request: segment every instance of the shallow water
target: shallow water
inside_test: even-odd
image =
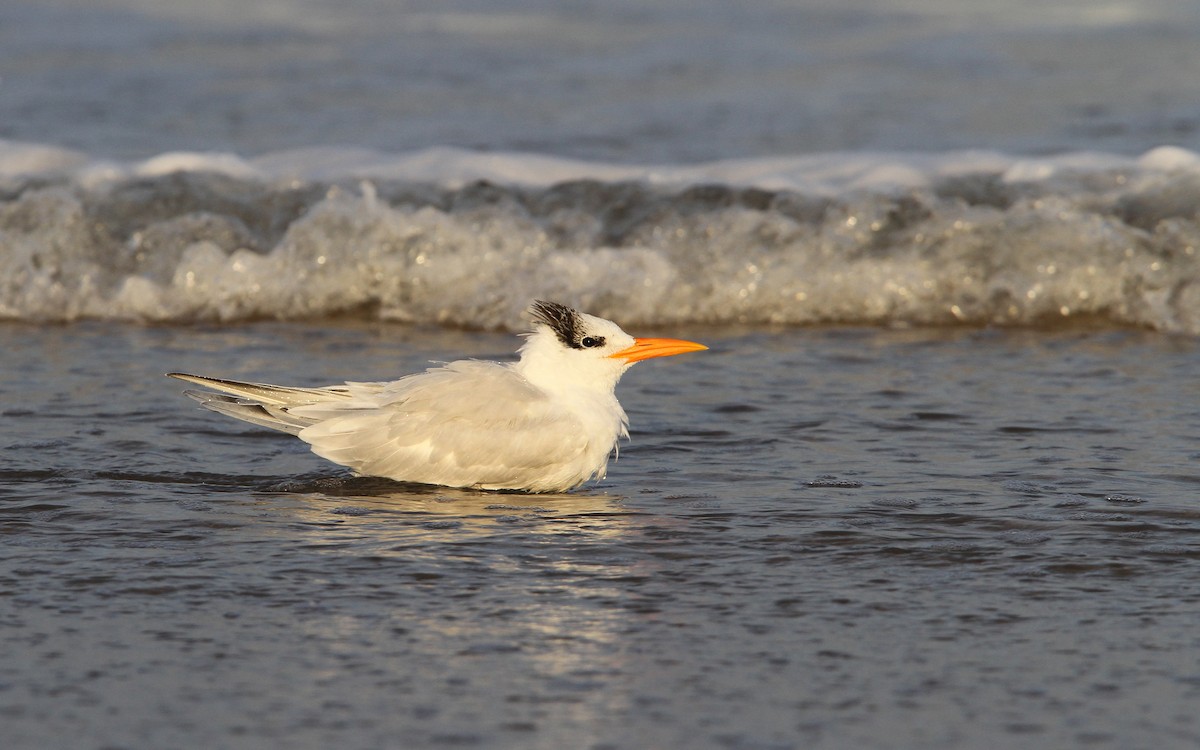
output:
[[[613,747],[828,748],[1193,747],[1200,741],[1197,615],[1200,603],[1198,342],[1132,330],[691,329],[663,331],[709,342],[712,351],[637,366],[618,389],[634,432],[605,481],[573,494],[540,496],[445,491],[349,477],[293,440],[197,410],[162,373],[173,369],[302,384],[391,377],[450,356],[502,357],[516,347],[512,335],[351,323],[152,328],[96,323],[64,327],[2,326],[0,389],[0,743],[5,747]]]

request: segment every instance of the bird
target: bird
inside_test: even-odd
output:
[[[527,310],[534,323],[514,362],[494,362],[470,359],[449,362],[392,381],[356,382],[317,387],[297,387],[238,381],[173,372],[166,375],[206,388],[183,393],[212,411],[299,437],[318,455],[350,469],[357,475],[388,478],[400,482],[480,490],[537,493],[568,492],[591,480],[605,478],[610,456],[617,452],[620,439],[628,437],[628,417],[616,398],[615,388],[623,374],[636,362],[708,349],[704,344],[673,338],[634,338],[613,322],[556,302],[537,300]]]

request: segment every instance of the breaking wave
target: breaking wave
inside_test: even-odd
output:
[[[1070,320],[1200,334],[1200,155],[1166,146],[1135,159],[1099,154],[1076,154],[1033,160],[978,151],[933,155],[839,154],[665,167],[593,164],[522,154],[486,154],[444,149],[395,156],[345,149],[317,149],[246,160],[228,155],[168,154],[137,164],[108,163],[51,147],[0,141],[0,318],[36,322],[112,319],[162,323],[355,316],[491,328],[518,328],[531,298],[555,298],[626,323],[842,323],[884,325],[1052,325]]]

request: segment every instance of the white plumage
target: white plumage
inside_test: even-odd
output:
[[[319,455],[362,474],[418,483],[484,489],[558,493],[605,475],[608,458],[627,431],[628,420],[615,395],[615,386],[628,367],[643,359],[706,349],[702,344],[675,339],[633,338],[612,322],[551,302],[538,301],[529,309],[536,323],[514,364],[469,360],[457,361],[390,382],[370,382],[308,388],[249,383],[177,373],[168,375],[212,390],[184,392],[210,410],[301,437]]]

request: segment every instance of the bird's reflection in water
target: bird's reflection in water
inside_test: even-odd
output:
[[[380,478],[324,475],[270,484],[256,496],[295,521],[328,529],[327,542],[336,543],[353,539],[384,554],[405,549],[421,542],[460,542],[483,536],[525,537],[531,534],[553,534],[559,537],[615,537],[625,532],[629,519],[641,513],[628,507],[628,498],[597,489],[562,493],[524,493],[467,490],[398,482]]]
[[[363,643],[404,665],[405,679],[380,686],[380,711],[406,710],[416,683],[431,691],[438,711],[425,719],[427,732],[450,731],[464,720],[459,706],[462,687],[505,674],[496,705],[540,712],[539,705],[570,714],[576,724],[599,727],[612,711],[626,709],[628,696],[599,689],[622,684],[632,666],[621,635],[648,617],[627,608],[620,581],[646,575],[645,562],[632,554],[629,544],[638,537],[639,517],[655,515],[627,507],[627,498],[595,491],[537,495],[460,490],[398,483],[380,479],[323,476],[289,481],[267,487],[254,498],[258,511],[267,505],[276,536],[287,537],[298,560],[290,575],[328,582],[320,598],[307,600],[292,627],[307,647],[321,653],[354,653]],[[327,679],[336,680],[347,664],[339,658],[328,667]]]

